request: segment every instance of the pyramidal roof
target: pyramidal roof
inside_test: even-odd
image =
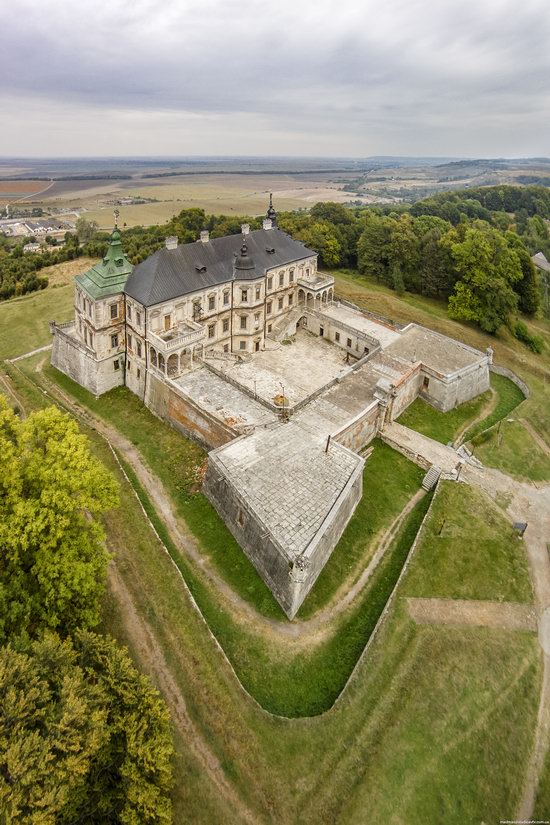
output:
[[[111,236],[108,248],[103,260],[84,273],[77,276],[75,280],[83,290],[95,300],[117,294],[122,293],[128,277],[133,270],[133,266],[128,260],[124,253],[120,233],[116,226]]]

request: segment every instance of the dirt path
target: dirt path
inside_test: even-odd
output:
[[[8,397],[18,406],[21,411],[22,418],[26,418],[26,412],[25,408],[16,392],[12,386],[9,377],[3,373],[0,373],[0,392],[3,387],[3,390]]]
[[[427,598],[407,598],[407,606],[409,614],[414,621],[419,624],[466,625],[511,630],[536,631],[538,626],[535,606],[524,604],[505,602]]]
[[[522,426],[526,429],[536,442],[542,451],[550,458],[550,447],[528,420],[522,418],[518,420]]]
[[[108,580],[109,591],[113,594],[124,620],[124,626],[130,642],[145,669],[149,674],[161,692],[170,710],[173,722],[200,762],[205,772],[234,811],[238,812],[243,822],[257,825],[259,818],[252,813],[227,779],[218,757],[214,754],[190,717],[180,688],[172,675],[170,666],[162,653],[149,625],[145,623],[136,610],[133,598],[115,564],[111,563],[109,567]]]

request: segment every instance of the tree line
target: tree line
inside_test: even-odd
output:
[[[137,671],[126,651],[110,638],[97,633],[109,559],[99,516],[117,504],[118,491],[115,479],[90,452],[89,443],[72,418],[53,407],[34,413],[22,421],[0,396],[0,821],[8,823],[40,822],[44,825],[68,825],[74,823],[171,823],[172,745],[167,707],[148,679]]]
[[[321,266],[331,269],[341,267],[354,269],[400,292],[404,290],[446,300],[450,314],[455,318],[474,321],[487,332],[494,332],[519,312],[534,316],[540,311],[542,291],[538,275],[530,260],[532,254],[541,251],[550,259],[550,189],[539,186],[482,187],[439,193],[414,204],[352,207],[334,203],[318,203],[307,212],[281,212],[278,217],[279,227],[318,253]],[[132,263],[137,264],[162,247],[167,235],[177,235],[181,244],[195,241],[202,229],[208,229],[212,238],[241,232],[241,223],[249,223],[252,230],[261,227],[261,218],[248,216],[207,215],[201,208],[184,209],[163,226],[123,228],[124,249]],[[40,267],[81,254],[103,256],[109,233],[99,233],[96,226],[80,218],[76,235],[68,235],[66,246],[58,252],[24,256],[16,251],[3,255],[0,246],[0,298],[42,287],[46,284],[38,273]]]

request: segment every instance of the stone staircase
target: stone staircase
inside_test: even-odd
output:
[[[440,477],[442,472],[441,468],[436,465],[432,465],[424,477],[422,484],[423,489],[429,491],[433,489],[437,483]]]
[[[296,324],[306,311],[304,306],[298,306],[286,314],[273,325],[272,331],[266,336],[277,343],[295,332]]]

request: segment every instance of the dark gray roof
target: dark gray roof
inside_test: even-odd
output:
[[[147,307],[233,280],[254,279],[265,275],[266,270],[291,263],[316,254],[300,242],[296,241],[279,229],[264,230],[260,229],[245,235],[248,254],[255,264],[254,269],[240,270],[235,273],[234,265],[242,243],[241,235],[232,235],[214,239],[205,243],[201,241],[181,245],[174,249],[161,249],[136,266],[126,282],[125,293]]]

